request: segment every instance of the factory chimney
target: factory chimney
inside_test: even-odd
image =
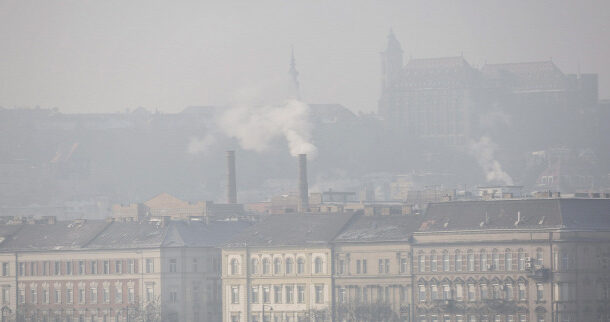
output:
[[[309,211],[308,187],[307,176],[307,154],[299,154],[298,157],[298,187],[299,191],[298,206],[298,212],[303,213]]]
[[[235,151],[230,150],[226,152],[227,160],[227,204],[236,204],[237,202],[236,174],[235,165]]]

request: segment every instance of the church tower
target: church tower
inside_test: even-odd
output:
[[[379,102],[378,111],[379,115],[387,120],[391,120],[394,116],[396,107],[392,105],[391,97],[393,93],[392,85],[397,81],[400,76],[403,66],[403,51],[399,42],[396,38],[392,30],[391,29],[387,37],[388,41],[385,51],[381,52],[381,94]]]
[[[298,78],[298,72],[296,69],[296,63],[294,53],[294,47],[292,47],[291,52],[291,58],[290,65],[289,74],[291,78],[291,83],[292,91],[291,95],[295,98],[299,100],[301,99],[300,94],[300,88]]]

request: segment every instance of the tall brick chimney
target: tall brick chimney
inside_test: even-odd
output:
[[[299,154],[298,157],[298,190],[299,188],[298,211],[299,213],[303,213],[309,211],[308,185],[307,176],[307,154]]]
[[[236,181],[235,158],[235,151],[230,150],[226,152],[227,160],[227,204],[237,204],[237,192]]]

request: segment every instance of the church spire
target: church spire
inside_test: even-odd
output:
[[[291,59],[289,73],[291,78],[293,90],[294,91],[293,93],[296,99],[300,99],[300,88],[298,78],[298,72],[296,69],[296,63],[294,53],[294,48],[292,45],[291,52]]]

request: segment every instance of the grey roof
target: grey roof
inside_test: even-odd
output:
[[[291,246],[307,244],[322,244],[331,242],[343,229],[354,215],[348,214],[284,214],[282,215],[273,215],[268,217],[264,220],[250,227],[240,234],[230,240],[225,246],[229,247],[258,246]]]
[[[602,229],[610,229],[610,200],[606,199],[526,199],[522,200],[465,201],[461,201],[442,203],[434,203],[429,205],[424,220],[418,230],[425,231],[476,230],[483,229],[528,229],[561,228],[581,229],[585,228]],[[518,214],[522,217],[517,224]]]
[[[160,222],[111,222],[90,220],[85,222],[60,221],[53,224],[45,223],[25,223],[10,225],[0,225],[0,252],[24,251],[59,250],[107,249],[153,248],[164,247],[215,247],[224,244],[227,240],[247,227],[249,223],[239,222],[212,222],[208,224],[201,222],[191,222],[171,221],[164,224]]]
[[[397,241],[408,241],[413,232],[417,230],[420,226],[422,221],[422,216],[360,216],[351,223],[342,233],[338,235],[335,241],[340,242],[374,242]]]

